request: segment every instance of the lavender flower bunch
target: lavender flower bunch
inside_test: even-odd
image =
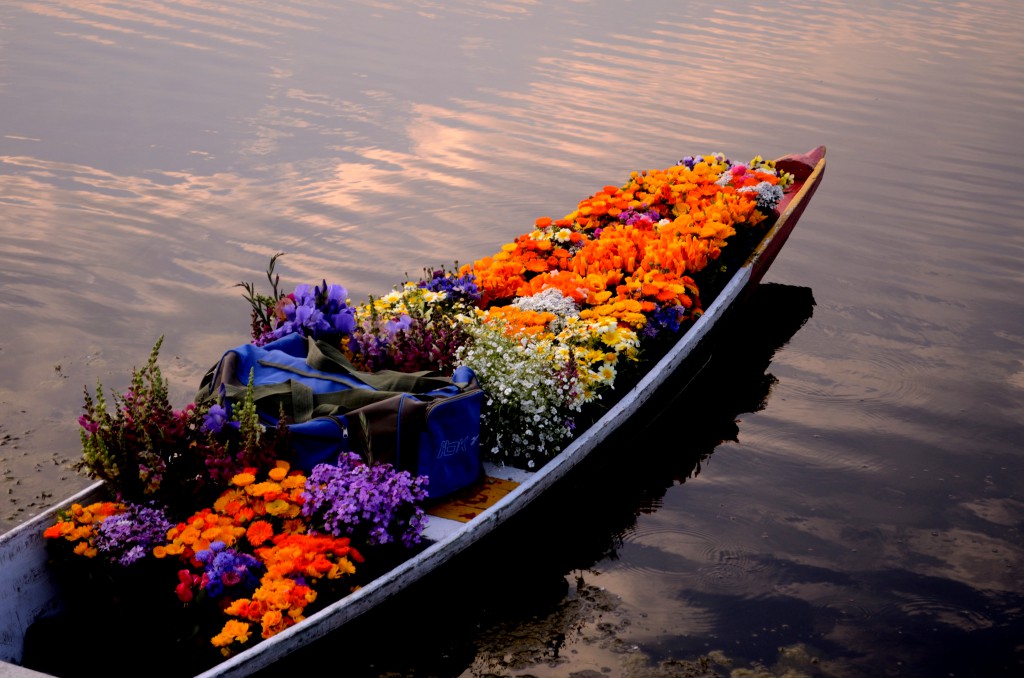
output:
[[[125,512],[107,518],[97,527],[93,543],[99,553],[104,554],[110,562],[123,566],[128,566],[147,556],[155,545],[165,543],[167,531],[174,527],[162,509],[146,505],[129,503]]]
[[[397,471],[389,464],[365,465],[357,453],[348,452],[341,455],[337,465],[321,464],[314,467],[307,480],[302,514],[311,520],[314,529],[329,533],[336,537],[347,536],[363,538],[371,545],[381,545],[400,540],[407,548],[419,543],[426,518],[420,504],[426,497],[426,486],[429,481],[425,476],[413,477],[408,471]]]

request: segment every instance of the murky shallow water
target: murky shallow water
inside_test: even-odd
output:
[[[427,630],[385,666],[367,645],[336,638],[356,674],[485,675],[649,674],[703,667],[681,664],[718,649],[737,666],[833,675],[999,675],[1019,671],[1022,661],[1022,420],[1024,416],[1024,314],[1021,307],[1024,193],[1019,190],[1024,11],[1016,2],[719,2],[552,2],[153,3],[9,2],[0,7],[0,411],[0,528],[6,529],[87,482],[67,467],[79,455],[76,425],[83,385],[121,386],[163,333],[163,362],[179,401],[186,403],[203,370],[246,335],[247,313],[234,282],[259,279],[271,253],[287,251],[280,270],[290,284],[330,277],[361,299],[429,266],[483,256],[543,215],[567,212],[577,200],[634,169],[667,166],[688,153],[720,150],[737,159],[828,146],[830,167],[823,185],[767,279],[775,284],[744,350],[775,352],[751,378],[718,371],[720,386],[743,383],[746,396],[709,390],[622,442],[607,458],[631,473],[595,469],[578,478],[566,502],[536,510],[463,568],[475,585],[442,606],[429,592],[394,606],[371,630],[417,629],[443,606],[452,634]],[[775,343],[783,312],[806,309],[804,325]],[[694,478],[690,461],[713,451]]]

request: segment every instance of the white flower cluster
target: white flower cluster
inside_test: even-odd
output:
[[[518,298],[511,304],[522,310],[538,312],[547,312],[555,315],[556,319],[549,323],[548,329],[556,334],[566,327],[567,318],[579,318],[579,308],[571,297],[564,296],[560,290],[555,288],[548,288],[532,296]]]
[[[559,452],[563,442],[571,436],[574,424],[568,412],[580,409],[580,391],[572,362],[561,357],[549,340],[532,341],[525,338],[517,339],[507,336],[500,321],[466,327],[472,340],[459,351],[458,361],[473,370],[487,395],[482,415],[482,432],[489,437],[482,444],[489,445],[487,457],[499,461],[513,461],[518,466],[525,462],[526,468],[534,468]]]
[[[753,192],[757,192],[757,207],[763,211],[769,211],[775,208],[783,198],[784,192],[780,186],[764,181],[756,185],[744,187],[737,189],[738,193]]]

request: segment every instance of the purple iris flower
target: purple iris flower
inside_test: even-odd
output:
[[[329,326],[324,319],[324,313],[313,306],[312,299],[308,302],[295,307],[295,323],[300,327],[309,329],[314,331],[322,329],[329,329]]]
[[[228,421],[228,414],[225,408],[218,404],[213,404],[204,417],[203,429],[208,432],[216,434],[220,432],[224,426]]]
[[[308,302],[312,305],[315,301],[314,297],[310,296],[310,286],[306,283],[297,285],[293,294],[296,305],[301,305]]]
[[[345,308],[348,295],[347,290],[342,285],[332,284],[327,289],[327,307],[332,310]]]
[[[333,325],[335,330],[343,334],[348,335],[352,333],[356,327],[356,323],[354,315],[354,309],[347,308],[333,316]]]

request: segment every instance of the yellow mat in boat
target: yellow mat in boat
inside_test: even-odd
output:
[[[513,490],[519,483],[510,480],[489,477],[452,495],[440,503],[425,507],[425,512],[430,515],[462,522],[467,522],[475,517]]]

